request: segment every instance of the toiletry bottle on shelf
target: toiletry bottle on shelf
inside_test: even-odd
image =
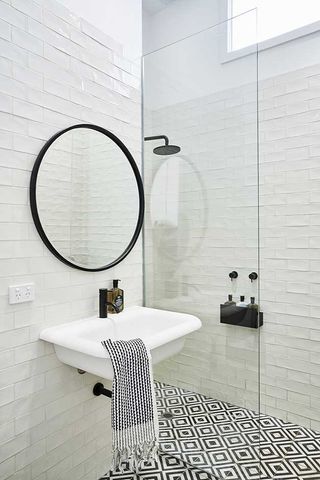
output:
[[[240,296],[240,301],[236,303],[236,306],[239,307],[248,307],[248,302],[245,301],[245,296],[243,295]]]
[[[255,302],[255,297],[250,297],[250,304],[249,302],[248,308],[257,310],[258,312],[259,308],[258,306]]]
[[[230,293],[228,296],[228,301],[225,302],[224,305],[236,305],[236,303],[237,302],[233,301],[233,297]]]
[[[121,280],[116,279],[114,280],[113,281],[113,287],[112,289],[108,291],[108,302],[117,306],[120,313],[123,310],[124,306],[124,294],[123,290],[118,287],[118,282]],[[108,305],[108,312],[113,313],[115,313],[113,307],[110,305]]]

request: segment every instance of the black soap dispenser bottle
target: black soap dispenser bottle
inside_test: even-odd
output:
[[[112,289],[108,291],[108,302],[109,302],[117,307],[119,312],[123,311],[124,307],[124,294],[123,290],[119,288],[118,283],[121,280],[117,279],[113,279],[113,287]],[[113,313],[115,313],[113,308],[112,305],[108,305],[108,312]]]

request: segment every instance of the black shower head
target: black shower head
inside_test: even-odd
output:
[[[155,154],[160,155],[171,155],[180,152],[181,148],[179,146],[173,145],[169,145],[170,144],[166,145],[160,146],[154,148],[153,151]]]
[[[168,137],[164,135],[157,135],[159,136],[155,136],[145,137],[144,140],[147,141],[162,139],[165,140],[165,145],[160,146],[153,148],[153,152],[158,155],[163,155],[165,156],[175,154],[179,152],[180,152],[181,148],[179,146],[175,145],[171,145],[170,146]]]

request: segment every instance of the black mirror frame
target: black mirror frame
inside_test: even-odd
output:
[[[137,241],[142,228],[145,208],[144,191],[142,179],[136,163],[133,157],[127,148],[119,138],[109,131],[99,126],[92,124],[76,124],[62,130],[51,137],[45,144],[38,155],[32,170],[30,182],[29,197],[32,216],[36,228],[42,240],[51,253],[63,263],[73,268],[85,271],[96,272],[109,269],[120,263],[130,253]],[[136,227],[133,235],[128,245],[121,255],[109,264],[96,268],[86,268],[71,262],[61,255],[54,247],[48,238],[43,228],[41,223],[37,206],[36,193],[37,178],[40,167],[45,154],[55,140],[68,131],[80,128],[85,128],[97,131],[105,135],[109,138],[114,141],[116,145],[120,148],[127,158],[132,168],[137,183],[139,198],[139,213]]]

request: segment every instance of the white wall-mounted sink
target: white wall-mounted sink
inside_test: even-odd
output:
[[[153,365],[177,353],[182,349],[186,335],[200,328],[202,323],[198,318],[192,315],[144,307],[136,306],[127,308],[122,313],[110,315],[104,319],[96,317],[91,317],[48,328],[39,333],[41,339],[54,344],[55,351],[60,361],[74,367],[110,380],[113,378],[113,371],[110,359],[100,341],[110,338],[126,340],[140,337],[151,351]]]

